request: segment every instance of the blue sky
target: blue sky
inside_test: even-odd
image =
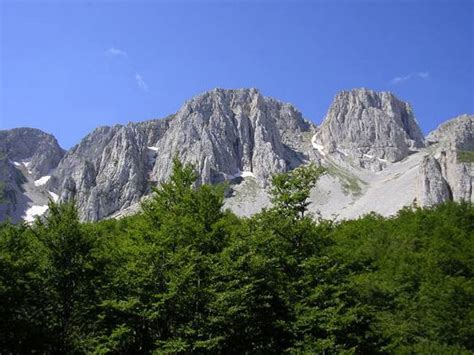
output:
[[[474,113],[474,0],[424,1],[407,0],[353,1],[160,1],[149,2],[81,1],[0,1],[0,82],[0,129],[23,126],[36,127],[54,134],[63,147],[69,148],[95,127],[162,117],[174,112],[188,99],[204,91],[217,87],[229,88],[256,87],[264,94],[293,104],[310,120],[320,123],[336,93],[341,90],[362,87],[391,92],[410,103],[425,134],[447,119],[462,113]]]

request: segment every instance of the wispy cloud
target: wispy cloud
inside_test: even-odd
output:
[[[111,47],[105,51],[106,55],[112,57],[122,57],[126,59],[124,62],[128,68],[128,70],[132,70],[132,74],[134,71],[134,79],[138,88],[148,93],[149,91],[149,87],[142,75],[135,71],[136,70],[128,57],[128,53],[125,50],[114,47]]]
[[[419,72],[418,71],[417,76],[422,79],[426,79],[429,78],[429,72]]]
[[[429,78],[429,72],[418,72],[410,74],[403,76],[398,76],[393,78],[390,82],[391,84],[395,85],[400,84],[413,79],[420,79],[425,80]]]
[[[127,52],[121,49],[115,48],[116,47],[112,47],[106,50],[106,54],[110,56],[123,57],[128,57],[128,56]]]
[[[399,84],[409,80],[411,77],[411,75],[407,75],[405,76],[399,76],[395,77],[391,80],[391,84]]]
[[[135,75],[135,79],[137,84],[139,88],[146,92],[150,91],[149,90],[147,83],[145,82],[143,78],[140,74],[136,73]]]

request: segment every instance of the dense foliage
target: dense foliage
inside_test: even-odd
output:
[[[357,220],[337,223],[315,219],[306,213],[308,191],[323,172],[313,167],[298,169],[292,173],[275,177],[272,191],[274,206],[250,218],[240,218],[222,209],[225,186],[194,185],[196,176],[192,168],[175,161],[172,178],[155,191],[154,197],[144,204],[142,213],[119,220],[106,220],[96,223],[80,223],[73,203],[58,205],[51,203],[49,215],[31,225],[2,224],[0,231],[0,353],[93,353],[97,354],[164,353],[385,353],[468,354],[474,350],[474,207],[467,203],[449,203],[430,209],[405,209],[390,219],[371,214]]]

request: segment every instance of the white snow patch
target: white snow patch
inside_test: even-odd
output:
[[[312,145],[315,149],[319,151],[320,154],[325,155],[326,155],[324,151],[323,152],[324,147],[321,145],[316,143],[316,135],[313,135],[312,139],[311,140]]]
[[[59,196],[55,193],[51,191],[48,191],[48,192],[51,196],[54,202],[57,202],[59,200]]]
[[[241,176],[244,177],[255,177],[254,173],[250,171],[243,171],[242,173],[241,171]]]
[[[34,185],[37,186],[41,186],[45,184],[49,181],[50,177],[51,176],[44,176],[40,178],[39,179],[34,181]]]
[[[21,163],[14,161],[13,160],[13,164],[16,166],[21,166]]]
[[[39,205],[34,205],[25,211],[23,218],[26,222],[33,222],[35,219],[35,217],[43,215],[48,209],[48,205],[38,206]]]
[[[158,147],[148,146],[147,148],[150,150],[154,151],[158,151]]]
[[[364,158],[365,157],[369,159],[373,159],[376,158],[378,160],[382,162],[389,162],[385,159],[381,159],[383,158],[376,157],[372,155],[366,154],[364,154]]]
[[[232,179],[240,177],[244,178],[247,177],[255,177],[254,173],[250,171],[238,171],[238,172],[232,175],[230,175],[226,176],[230,179]]]

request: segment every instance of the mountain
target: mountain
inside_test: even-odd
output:
[[[50,177],[52,170],[56,168],[65,153],[53,136],[37,129],[27,128],[18,128],[6,131],[0,131],[0,221],[10,217],[14,222],[22,219],[33,220],[33,215],[46,211],[49,197],[56,198],[55,194],[51,194],[43,188]]]
[[[447,200],[473,200],[473,116],[464,115],[447,122],[424,138],[409,105],[389,93],[360,89],[342,92],[336,95],[320,128],[306,119],[294,106],[264,96],[256,89],[223,90],[215,89],[187,101],[178,112],[163,119],[98,128],[67,152],[63,151],[52,136],[37,130],[21,129],[0,132],[0,179],[4,197],[0,209],[0,221],[9,217],[16,221],[23,219],[31,220],[32,215],[44,213],[47,198],[76,201],[82,219],[91,221],[124,215],[138,211],[140,202],[151,192],[151,188],[169,177],[173,157],[178,156],[182,161],[194,164],[199,175],[199,183],[231,182],[225,206],[242,215],[250,215],[269,205],[268,188],[272,174],[290,170],[302,164],[312,162],[327,167],[327,173],[312,192],[310,209],[315,213],[327,218],[352,218],[373,211],[389,216],[408,204],[431,205]]]
[[[188,101],[177,113],[162,120],[156,120],[119,126],[98,128],[69,151],[60,162],[48,185],[49,189],[59,195],[62,201],[75,198],[84,219],[95,220],[103,218],[134,205],[145,195],[150,192],[150,187],[166,179],[170,175],[173,156],[177,155],[185,162],[194,163],[198,171],[201,183],[215,183],[234,179],[250,171],[264,187],[273,173],[286,171],[303,163],[304,159],[293,146],[304,140],[303,134],[313,129],[313,125],[303,119],[298,111],[293,107],[262,96],[256,89],[244,90],[214,90]]]
[[[323,146],[328,153],[341,153],[352,160],[361,167],[370,167],[376,170],[381,170],[385,162],[397,162],[408,156],[413,151],[424,146],[424,139],[410,106],[396,98],[393,94],[385,92],[379,93],[361,88],[360,90],[344,91],[337,95],[329,110],[326,117],[315,138],[315,142]]]
[[[430,146],[427,154],[423,159],[420,179],[421,181],[421,201],[423,205],[432,205],[448,199],[458,200],[473,200],[474,152],[474,116],[463,115],[448,121],[441,125],[427,136],[427,141]]]

